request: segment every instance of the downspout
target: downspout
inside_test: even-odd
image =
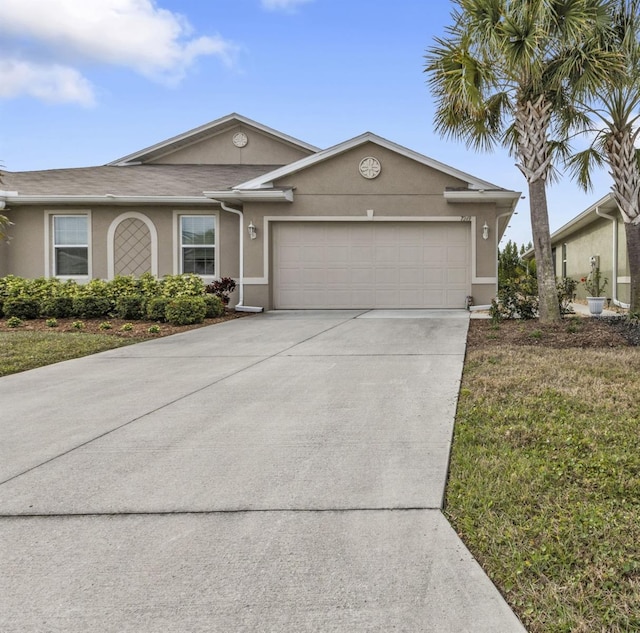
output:
[[[263,312],[264,307],[244,306],[244,232],[243,211],[241,210],[230,207],[223,201],[217,201],[223,210],[239,215],[239,300],[234,309],[239,312]]]
[[[618,284],[618,219],[615,217],[600,211],[600,207],[596,207],[595,211],[598,216],[612,221],[613,232],[612,255],[612,289],[613,287],[612,298],[613,304],[618,307],[629,309],[630,305],[619,301],[617,296]]]

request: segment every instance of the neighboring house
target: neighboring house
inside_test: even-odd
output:
[[[591,257],[596,258],[595,263],[599,264],[601,273],[608,281],[605,291],[606,296],[617,306],[628,308],[629,304],[630,282],[625,229],[618,207],[612,194],[608,194],[551,235],[556,274],[557,277],[569,277],[579,281],[587,276],[591,270]],[[577,288],[577,297],[582,300],[586,296],[584,286],[580,283]],[[525,259],[535,257],[532,250],[524,254]]]
[[[150,272],[159,276],[193,271],[208,280],[225,276],[234,277],[241,285],[232,301],[248,308],[464,308],[470,295],[476,304],[489,304],[497,289],[497,246],[521,193],[503,189],[367,132],[324,151],[241,116],[233,114],[99,167],[5,173],[0,205],[13,223],[10,244],[0,244],[0,275],[84,280]]]

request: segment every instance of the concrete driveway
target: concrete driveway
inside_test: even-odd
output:
[[[461,311],[411,311],[271,312],[0,379],[1,424],[0,489],[0,627],[2,631],[268,632],[343,631],[523,632],[523,628],[441,514],[456,402],[464,355],[468,313]]]

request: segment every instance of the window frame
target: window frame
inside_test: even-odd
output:
[[[92,219],[90,210],[74,211],[50,211],[45,211],[45,277],[48,278],[54,277],[62,280],[72,280],[85,281],[92,278]],[[82,217],[86,219],[87,240],[86,244],[76,244],[70,245],[60,244],[56,244],[55,226],[56,218],[65,218],[67,217]],[[59,248],[86,248],[87,254],[87,274],[59,274],[57,268],[57,259],[56,255]]]
[[[213,248],[214,254],[213,261],[214,269],[213,274],[198,275],[205,281],[209,282],[219,278],[219,253],[218,244],[219,214],[208,210],[204,212],[192,211],[187,210],[185,211],[174,211],[174,274],[185,274],[184,267],[184,249],[189,248]],[[183,244],[182,235],[183,219],[199,217],[209,217],[213,219],[214,241],[212,244]]]

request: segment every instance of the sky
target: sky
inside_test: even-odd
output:
[[[234,112],[324,149],[369,131],[498,186],[524,193],[503,239],[522,244],[531,240],[527,186],[513,159],[501,148],[490,154],[476,152],[460,142],[438,136],[433,126],[434,107],[424,70],[424,53],[450,22],[450,0],[106,0],[0,0],[0,162],[8,172],[101,165]],[[553,232],[610,191],[609,177],[604,169],[594,177],[594,191],[585,194],[566,176],[548,188],[550,225]]]

